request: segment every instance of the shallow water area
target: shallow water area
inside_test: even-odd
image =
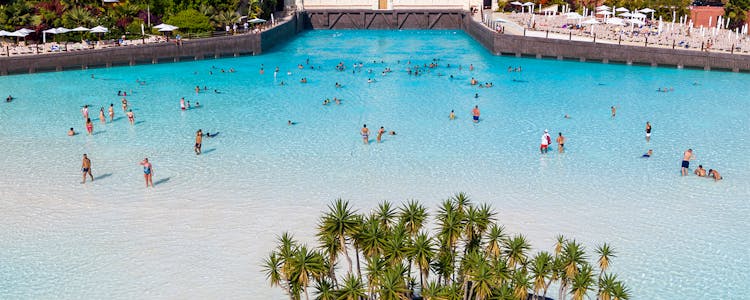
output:
[[[433,212],[440,200],[460,191],[497,208],[499,221],[511,231],[526,233],[537,249],[550,250],[558,233],[583,241],[592,256],[595,245],[607,241],[618,251],[612,268],[632,289],[633,299],[750,299],[748,223],[750,160],[740,149],[748,141],[750,125],[747,90],[748,74],[500,57],[493,56],[461,31],[307,31],[288,43],[259,56],[167,64],[0,77],[0,95],[12,94],[17,100],[0,104],[0,128],[4,155],[0,156],[0,298],[208,298],[283,299],[282,290],[268,287],[259,266],[281,232],[288,230],[301,240],[312,242],[318,214],[337,197],[351,200],[360,211],[368,211],[380,201],[421,200]],[[699,164],[722,171],[725,181],[679,176],[681,155],[688,147],[696,150],[690,173]],[[539,154],[539,141],[544,129],[567,136],[566,153]],[[91,157],[95,181],[80,185],[80,160],[83,152]],[[155,188],[144,188],[140,161],[146,156],[153,163]],[[125,91],[137,123],[130,125],[121,108],[117,91]],[[220,135],[203,139],[203,155],[193,153],[194,135],[198,129]],[[86,135],[80,108],[89,103],[95,134]],[[428,64],[434,60],[440,66],[416,77],[405,72],[408,66]],[[114,103],[116,121],[100,124],[97,111]],[[380,126],[398,133],[376,144],[375,133]],[[369,145],[364,145],[358,131],[366,123],[371,132]],[[472,107],[478,104],[482,114],[478,125],[470,121]],[[494,85],[492,89],[469,86],[472,77]],[[643,139],[646,120],[654,126],[651,142]],[[182,96],[194,106],[184,112],[178,107]],[[342,98],[341,104],[321,105],[324,99]],[[70,126],[80,133],[72,138],[65,135]],[[653,158],[639,158],[649,149],[655,150]],[[522,72],[507,72],[508,66],[522,66]],[[334,68],[341,61],[347,69],[341,73]],[[612,104],[618,107],[615,118],[609,116]],[[450,110],[456,110],[457,120],[448,120]],[[669,86],[674,92],[655,92]]]

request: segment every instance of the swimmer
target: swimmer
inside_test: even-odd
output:
[[[558,152],[563,154],[564,150],[565,137],[561,135],[563,134],[560,132],[559,131],[559,135],[556,140],[556,141],[558,144]]]
[[[722,180],[723,178],[719,173],[718,171],[714,169],[710,169],[708,173],[708,176],[714,179],[715,181]]]
[[[335,96],[334,98],[334,102],[338,105],[342,104],[341,103],[341,99],[336,98]]]
[[[111,103],[109,108],[108,109],[108,113],[110,118],[110,122],[112,122],[114,117],[114,112],[113,103]]]
[[[191,107],[190,103],[188,100],[186,105],[187,109],[190,109]]]
[[[474,68],[473,64],[470,64],[469,70],[472,71],[474,71]]]
[[[475,105],[475,106],[472,111],[473,118],[473,122],[478,124],[480,115],[480,110],[478,109],[478,105]]]
[[[88,119],[89,117],[89,112],[88,105],[84,105],[82,109],[81,108],[81,112],[82,114],[84,119]]]
[[[616,115],[616,106],[611,106],[611,116],[613,119]]]
[[[548,152],[548,147],[551,142],[551,138],[548,133],[548,130],[546,129],[545,128],[544,133],[541,138],[540,152],[543,154],[544,154]]]
[[[478,93],[475,93],[474,98],[479,98],[479,97]]]
[[[473,85],[477,85],[478,81],[474,78],[472,77],[470,81],[470,84]]]
[[[700,177],[706,177],[707,175],[706,170],[701,166],[703,165],[699,165],[697,169],[694,172],[694,174]]]
[[[202,140],[203,134],[201,129],[199,129],[196,133],[196,139],[195,143],[194,150],[196,154],[197,155],[201,154]]]
[[[196,108],[200,107],[200,103],[198,102],[196,102],[195,106]]]
[[[86,175],[90,175],[91,181],[94,181],[91,168],[91,162],[89,158],[88,159],[87,154],[83,154],[82,164],[81,169],[83,175],[81,184],[85,184],[86,180]]]
[[[396,135],[396,132],[395,131],[391,131],[390,130],[389,135]]]
[[[378,144],[379,142],[380,144],[382,136],[385,132],[385,130],[383,126],[382,125],[378,131],[376,139]]]
[[[185,100],[183,96],[180,100],[180,109],[182,110],[186,110]]]
[[[68,136],[72,136],[76,135],[76,131],[75,133],[74,128],[70,128],[67,134]]]
[[[450,115],[449,113],[449,118],[450,120],[454,120],[455,119],[455,115],[454,110],[451,110]]]
[[[106,123],[106,118],[105,116],[103,107],[100,108],[99,118],[101,123]]]
[[[139,165],[143,166],[144,178],[146,183],[146,187],[150,186],[149,185],[150,183],[151,187],[153,187],[153,183],[152,179],[153,175],[153,169],[152,165],[148,160],[148,158],[144,158],[144,160]]]
[[[689,164],[690,160],[694,158],[692,149],[689,149],[683,153],[683,159],[681,165],[681,172],[682,176],[687,176],[688,174]]]
[[[291,126],[295,124],[290,120],[288,120],[288,124],[287,122],[288,126]]]
[[[214,89],[214,93],[216,94],[220,94],[221,92],[216,89]]]
[[[264,70],[262,66],[259,71],[259,72],[262,76],[264,74]]]
[[[89,135],[92,135],[93,131],[93,124],[90,119],[87,119],[86,122],[85,126],[87,131]]]
[[[122,98],[121,101],[122,105],[122,109],[125,113],[128,109],[128,100],[127,102],[126,98]]]
[[[279,85],[282,86],[286,85],[285,84],[284,80],[283,82],[282,80]]]
[[[307,79],[306,78],[302,78],[300,81],[300,83],[307,83]]]
[[[12,95],[10,95],[6,98],[6,102],[11,102],[14,98],[13,99]]]
[[[363,141],[364,144],[368,144],[369,142],[369,130],[366,126],[366,124],[364,124],[362,129],[361,130],[361,134]]]
[[[197,95],[200,91],[201,90],[199,86],[196,86],[195,89]]]
[[[646,153],[642,155],[642,158],[650,158],[653,154],[653,150],[651,149],[649,149]]]
[[[337,82],[335,84],[336,89],[337,88],[341,88],[343,86]]]
[[[651,132],[652,128],[650,124],[647,120],[645,129],[646,135],[646,141],[649,142],[650,140]]]
[[[323,105],[327,105],[331,102],[330,101],[329,99],[325,99],[323,102]]]
[[[565,114],[564,117],[566,119],[570,119],[571,117],[567,114]]]
[[[134,125],[134,112],[133,114],[132,109],[130,109],[126,114],[131,125]]]

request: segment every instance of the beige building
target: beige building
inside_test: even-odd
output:
[[[291,10],[322,9],[369,9],[378,10],[433,9],[455,9],[468,10],[470,8],[480,9],[484,7],[488,8],[497,9],[497,1],[489,0],[285,0],[285,6]]]

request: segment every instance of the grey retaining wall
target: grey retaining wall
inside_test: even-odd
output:
[[[306,29],[462,29],[495,55],[530,56],[540,58],[571,59],[582,61],[617,62],[629,64],[643,64],[655,66],[665,66],[725,70],[750,72],[750,56],[735,54],[595,43],[500,34],[475,21],[464,12],[457,10],[311,10],[293,15],[290,19],[260,34],[248,34],[183,41],[181,46],[170,43],[152,44],[50,54],[9,57],[0,57],[0,75],[98,67],[122,65],[147,64],[257,54],[289,40],[298,33]]]
[[[182,45],[177,45],[173,42],[165,43],[126,46],[92,50],[84,50],[50,54],[14,56],[0,58],[0,75],[81,69],[121,65],[152,64],[163,62],[173,62],[245,55],[255,55],[293,37],[298,32],[301,25],[295,14],[289,20],[259,34],[245,34],[183,41]]]

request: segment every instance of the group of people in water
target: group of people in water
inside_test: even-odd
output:
[[[705,177],[714,179],[714,181],[722,180],[723,178],[717,170],[713,169],[708,169],[708,173],[702,165],[699,165],[697,169],[693,173],[700,177]],[[683,177],[689,175],[689,167],[690,161],[694,159],[693,149],[688,149],[683,153],[683,157],[681,167],[681,173]]]

